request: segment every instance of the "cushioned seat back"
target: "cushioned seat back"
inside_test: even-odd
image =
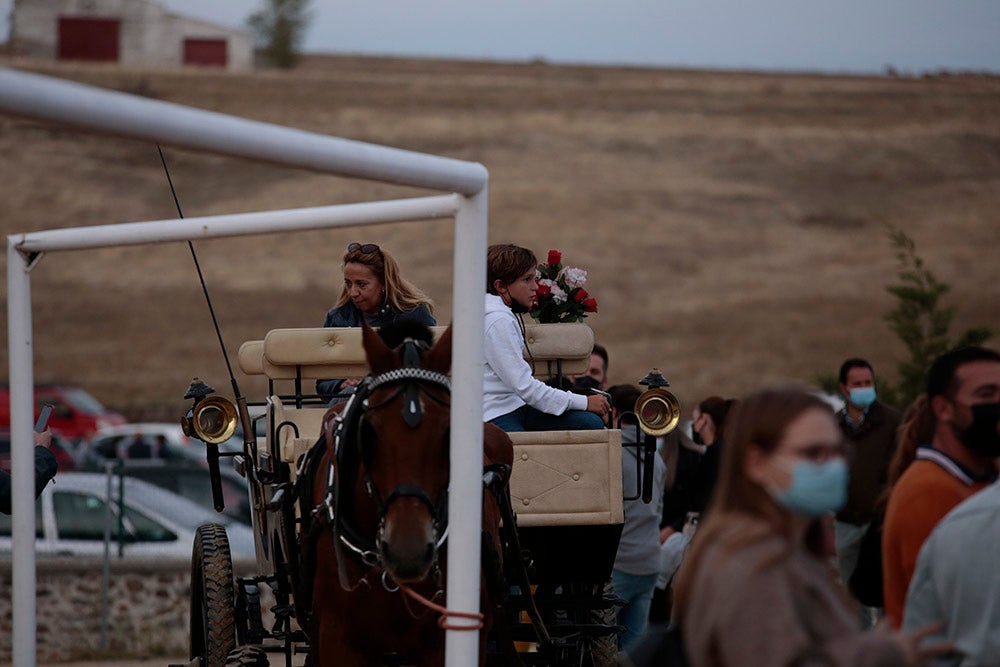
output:
[[[591,525],[621,524],[623,520],[621,449],[621,432],[617,430],[590,430],[580,431],[515,432],[509,434],[514,446],[514,465],[510,481],[511,500],[520,526]]]
[[[278,329],[270,331],[262,341],[248,341],[241,346],[238,355],[239,366],[244,373],[251,375],[263,374],[272,380],[284,380],[359,377],[365,375],[368,370],[362,343],[362,330],[358,328],[336,327],[316,328]],[[561,323],[557,324],[530,324],[526,326],[526,337],[536,376],[547,378],[559,372],[565,375],[584,374],[588,367],[594,339],[592,330],[584,323]],[[436,339],[446,327],[432,327]],[[529,358],[528,350],[524,350],[525,358]]]

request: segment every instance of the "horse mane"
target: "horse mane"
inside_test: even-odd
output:
[[[422,322],[410,319],[402,319],[384,325],[378,329],[379,336],[389,348],[394,349],[400,345],[408,338],[426,344],[429,349],[433,344],[433,334],[430,328]]]

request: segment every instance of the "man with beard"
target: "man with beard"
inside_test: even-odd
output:
[[[965,347],[942,354],[932,364],[927,377],[927,406],[933,426],[932,443],[917,448],[915,458],[896,483],[889,497],[883,532],[883,565],[885,610],[896,628],[902,623],[905,596],[916,567],[919,551],[935,527],[950,510],[996,479],[996,458],[1000,453],[996,423],[1000,410],[1000,353],[980,347]],[[969,551],[958,550],[964,559]]]

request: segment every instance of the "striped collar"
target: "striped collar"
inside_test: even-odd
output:
[[[942,452],[930,446],[919,446],[916,451],[916,460],[927,460],[936,463],[957,479],[970,486],[976,483],[985,482],[994,482],[997,478],[997,474],[977,474],[973,472]]]

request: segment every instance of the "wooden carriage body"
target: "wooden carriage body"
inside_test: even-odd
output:
[[[623,524],[621,433],[617,428],[596,430],[510,433],[515,455],[506,494],[509,503],[504,525],[510,538],[504,541],[503,567],[484,554],[483,567],[510,584],[504,615],[517,619],[510,622],[503,641],[507,652],[496,655],[491,664],[518,665],[611,664],[615,648],[614,595],[607,589]],[[192,654],[211,667],[234,664],[249,666],[266,664],[265,650],[284,650],[291,666],[292,646],[309,642],[295,622],[296,592],[307,590],[299,559],[300,508],[291,497],[301,460],[319,439],[328,404],[314,389],[317,379],[360,377],[368,373],[360,328],[333,328],[272,329],[263,339],[245,342],[238,351],[238,365],[243,374],[267,378],[267,397],[262,403],[267,434],[257,440],[256,452],[245,452],[236,462],[248,479],[256,547],[257,575],[236,579],[234,601],[194,595],[192,608],[203,607],[192,621]],[[594,341],[592,330],[582,323],[526,325],[526,338],[534,373],[540,379],[586,373]],[[284,616],[269,631],[258,612],[260,584],[270,586]],[[198,639],[233,621],[237,644],[232,653],[212,652],[211,641]],[[212,554],[219,536],[208,530],[202,550],[195,552]],[[549,632],[543,628],[542,613],[559,618],[560,627]],[[204,557],[192,569],[208,574],[216,567]],[[527,646],[540,646],[539,634],[552,649],[545,657]],[[432,332],[438,338],[446,327],[434,327]],[[198,626],[196,616],[207,620]]]

